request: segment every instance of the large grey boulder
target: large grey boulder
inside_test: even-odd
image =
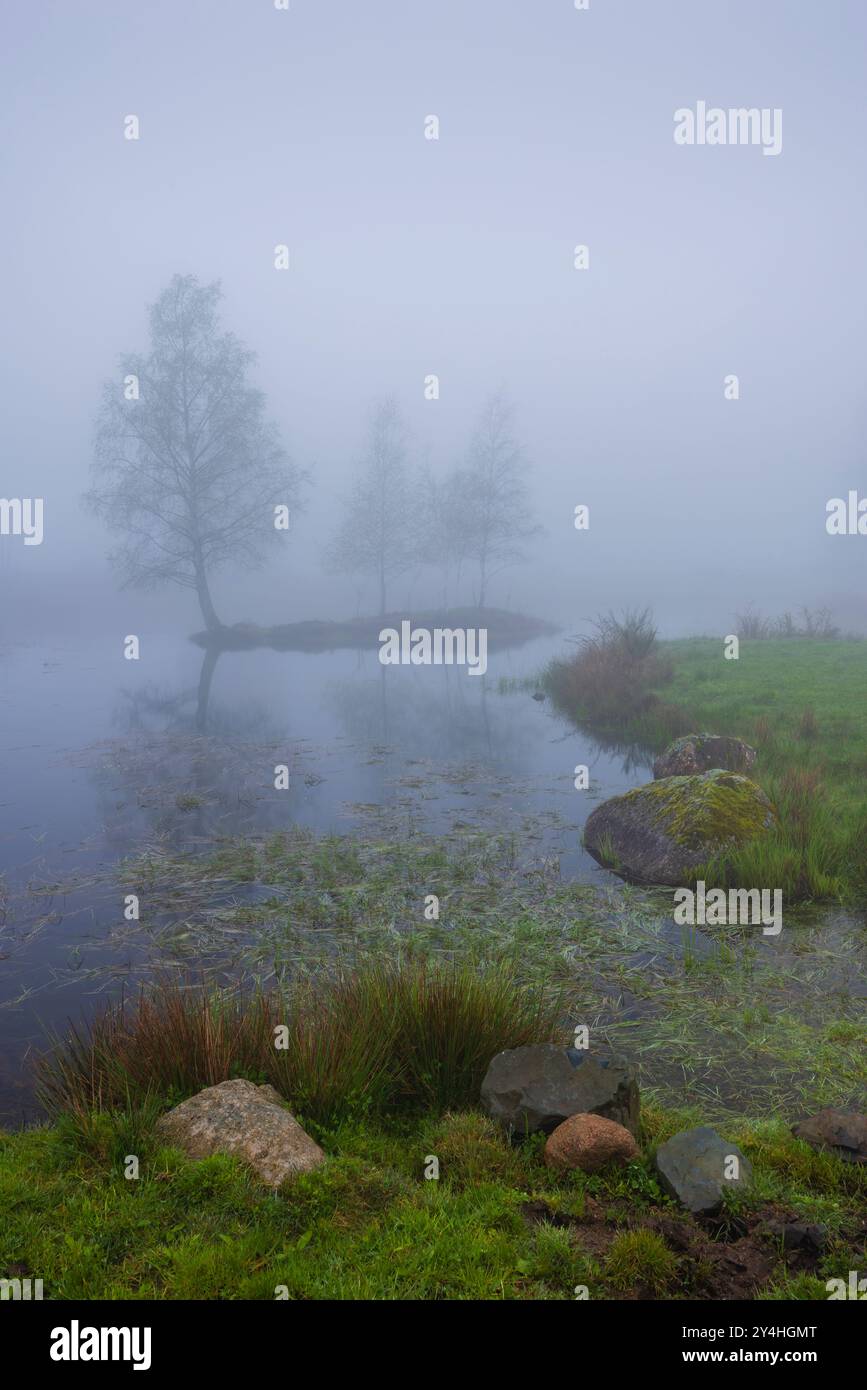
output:
[[[716,769],[742,773],[748,773],[756,761],[756,750],[739,738],[701,733],[686,735],[674,741],[653,763],[654,778],[660,779],[672,776],[693,775]]]
[[[700,1126],[675,1135],[656,1150],[655,1163],[663,1189],[694,1215],[714,1215],[721,1209],[724,1189],[746,1190],[752,1183],[752,1166],[737,1145],[725,1140],[710,1126]],[[737,1159],[737,1177],[727,1177],[733,1157]]]
[[[584,832],[584,845],[599,863],[634,881],[687,887],[708,861],[754,839],[767,835],[777,823],[776,813],[764,792],[747,777],[717,769],[699,775],[670,777],[642,785],[603,803],[588,816]]]
[[[867,1164],[867,1115],[833,1108],[827,1108],[794,1125],[792,1131],[795,1136],[815,1148],[830,1151],[844,1161],[855,1164]]]
[[[481,1103],[487,1114],[511,1134],[518,1136],[539,1130],[549,1133],[570,1116],[578,1114],[595,1114],[614,1121],[635,1134],[638,1126],[640,1103],[636,1073],[625,1061],[614,1056],[600,1057],[580,1050],[547,1044],[525,1046],[499,1053],[492,1059],[482,1084]]]
[[[288,1178],[312,1169],[325,1161],[325,1153],[294,1119],[277,1091],[269,1085],[258,1086],[246,1080],[238,1079],[223,1082],[203,1090],[160,1117],[155,1127],[158,1135],[165,1143],[181,1149],[187,1156],[197,1159],[220,1153],[233,1155],[249,1164],[269,1187],[277,1188]]]

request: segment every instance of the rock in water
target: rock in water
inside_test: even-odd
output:
[[[730,1187],[744,1190],[751,1185],[752,1167],[736,1144],[726,1141],[711,1127],[701,1126],[677,1134],[658,1148],[655,1161],[662,1188],[694,1215],[714,1215],[721,1209],[724,1189]],[[726,1177],[732,1169],[732,1158],[737,1159],[737,1177]]]
[[[549,1133],[569,1117],[580,1113],[601,1115],[624,1126],[633,1133],[637,1131],[640,1104],[636,1073],[626,1062],[613,1056],[600,1058],[576,1049],[540,1043],[498,1053],[490,1063],[481,1088],[481,1103],[487,1114],[509,1133],[518,1136],[539,1130]]]
[[[676,740],[653,763],[654,779],[660,779],[675,776],[699,774],[714,769],[745,773],[752,768],[756,760],[756,750],[739,738],[702,733],[687,735]]]
[[[610,1162],[623,1166],[638,1155],[638,1148],[632,1135],[624,1126],[595,1114],[575,1114],[558,1126],[548,1137],[544,1151],[544,1160],[549,1167],[560,1170],[578,1169],[593,1174]]]
[[[203,1090],[160,1117],[155,1130],[165,1143],[179,1148],[191,1158],[203,1158],[215,1153],[231,1154],[248,1163],[269,1187],[277,1188],[288,1178],[319,1166],[327,1156],[295,1120],[274,1088],[268,1085],[258,1086],[246,1080],[238,1079],[226,1081]]]
[[[854,1111],[847,1111],[831,1108],[827,1108],[792,1127],[793,1134],[815,1148],[829,1150],[845,1161],[856,1164],[867,1164],[867,1116]]]
[[[766,834],[777,824],[776,813],[764,792],[747,777],[717,769],[699,775],[671,777],[651,782],[605,802],[593,811],[585,824],[584,845],[597,861],[634,881],[687,887],[698,870],[716,856]]]

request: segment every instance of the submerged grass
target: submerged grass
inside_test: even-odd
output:
[[[779,938],[764,937],[759,927],[707,927],[688,936],[672,921],[672,894],[614,884],[607,890],[562,881],[557,860],[527,858],[511,836],[481,835],[393,840],[326,837],[299,830],[259,840],[228,841],[196,859],[153,851],[120,867],[123,889],[141,894],[140,937],[160,944],[163,959],[211,983],[246,980],[248,993],[290,994],[309,985],[314,999],[324,982],[393,960],[406,965],[456,967],[492,981],[498,971],[529,990],[532,998],[560,996],[560,1022],[569,1034],[579,1023],[590,1026],[594,1042],[606,1043],[638,1059],[643,1089],[666,1103],[698,1103],[708,1115],[781,1113],[794,1121],[810,1106],[854,1103],[867,1087],[865,927],[862,919],[843,913],[785,907],[785,929]],[[329,1053],[341,1058],[340,1019],[324,1020],[309,1036],[312,1049],[323,1027],[335,1030]],[[424,907],[431,894],[438,898],[438,919],[428,920]],[[406,1022],[402,1046],[409,1049],[417,999]],[[429,1099],[439,1083],[431,1076]]]

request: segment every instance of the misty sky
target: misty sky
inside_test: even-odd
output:
[[[374,605],[373,588],[323,573],[319,558],[358,458],[371,397],[392,391],[406,410],[418,451],[442,472],[459,460],[483,397],[506,384],[530,460],[535,513],[547,531],[530,564],[500,576],[490,598],[571,622],[608,605],[652,602],[665,632],[727,630],[731,614],[750,599],[767,611],[828,602],[846,626],[867,631],[867,538],[825,535],[826,500],[866,484],[867,388],[864,369],[867,7],[862,0],[596,0],[582,13],[568,0],[293,0],[287,14],[267,0],[3,0],[2,252],[4,327],[2,495],[45,497],[45,544],[25,550],[17,538],[0,538],[0,577],[21,611],[58,615],[112,591],[104,556],[113,539],[82,508],[99,392],[123,352],[147,347],[146,309],[176,271],[224,282],[224,322],[260,354],[256,375],[293,458],[314,473],[303,530],[289,554],[252,580],[228,574],[213,586],[227,621],[345,615]],[[783,109],[783,152],[775,158],[754,147],[677,147],[672,113],[698,103]],[[160,611],[177,623],[178,595],[123,597],[130,618]],[[393,601],[430,598],[423,576],[397,582]],[[590,533],[573,531],[573,507],[591,505]],[[273,269],[274,244],[290,245],[291,270]],[[574,244],[590,245],[590,271],[573,269]],[[425,374],[440,375],[441,400],[423,400]],[[724,400],[725,374],[739,375],[741,400]],[[124,140],[123,120],[137,114],[142,138]],[[439,141],[423,138],[428,114],[440,118]],[[181,611],[197,626],[194,596],[180,596]]]

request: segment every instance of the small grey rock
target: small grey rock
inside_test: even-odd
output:
[[[660,1146],[656,1154],[655,1163],[663,1189],[694,1215],[714,1215],[721,1209],[725,1187],[744,1190],[752,1184],[752,1166],[737,1145],[725,1140],[710,1126],[700,1126],[679,1133]],[[739,1160],[739,1175],[737,1179],[725,1178],[727,1163],[733,1155]]]

